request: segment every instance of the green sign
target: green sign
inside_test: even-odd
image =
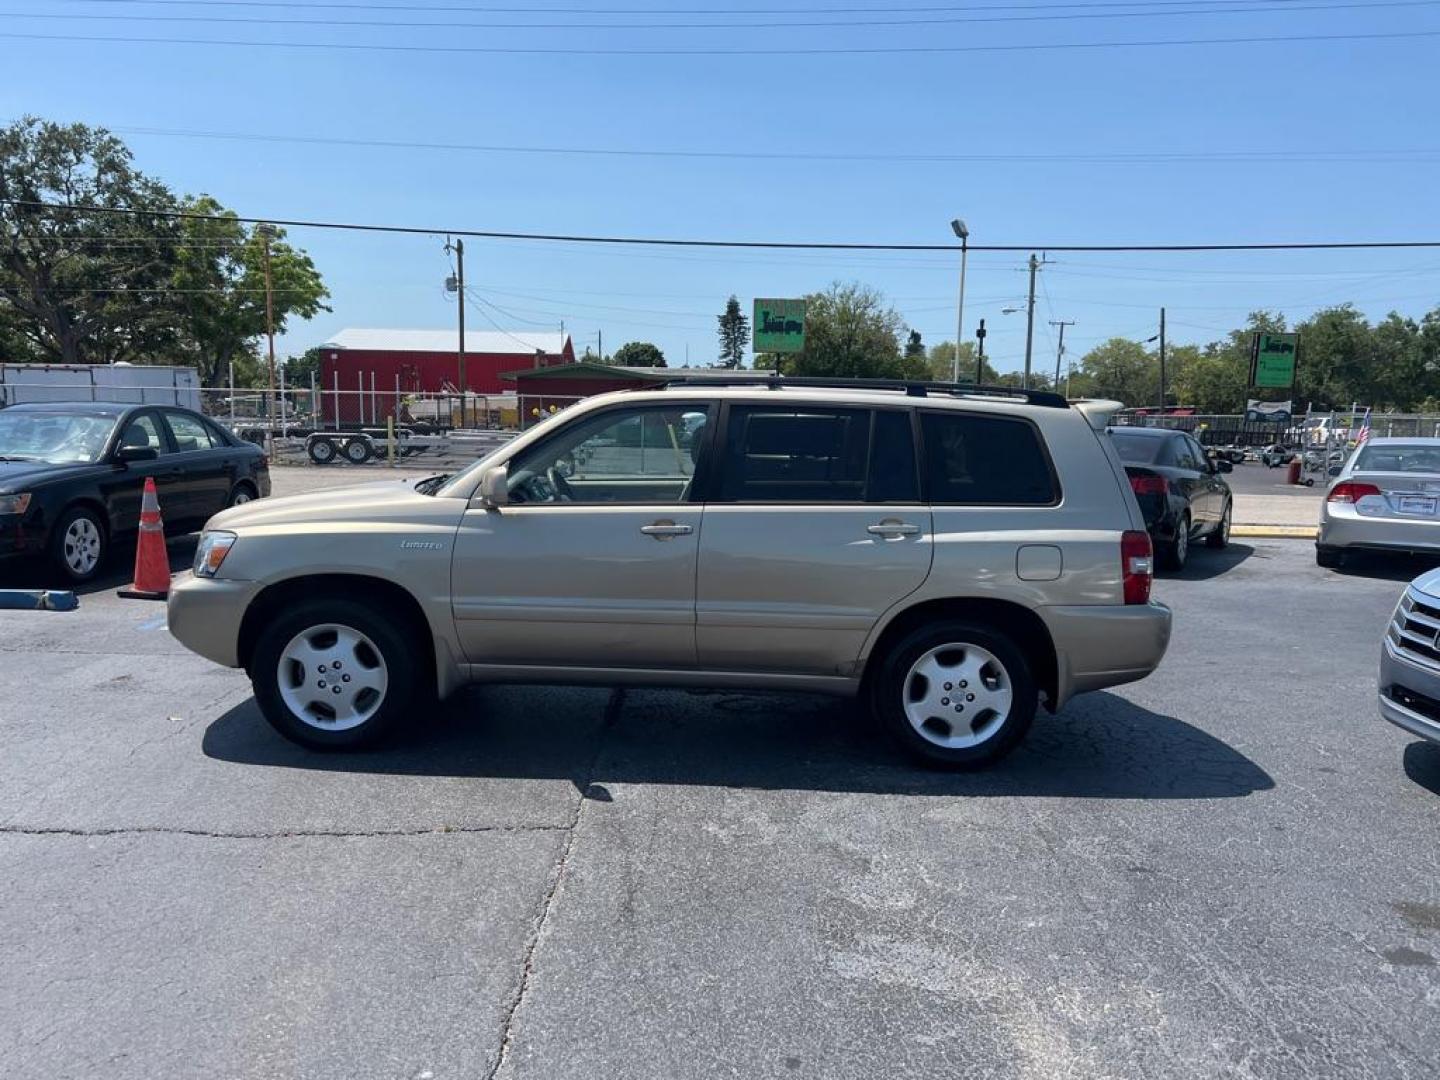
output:
[[[1294,386],[1298,348],[1298,333],[1268,333],[1258,332],[1253,335],[1250,378],[1250,386],[1257,388],[1289,389]]]
[[[756,353],[771,352],[798,352],[803,350],[805,339],[805,299],[755,299],[753,309],[753,349]]]

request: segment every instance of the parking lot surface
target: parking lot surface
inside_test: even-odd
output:
[[[9,1077],[1022,1077],[1415,1077],[1432,1075],[1440,1039],[1440,752],[1375,719],[1375,668],[1381,630],[1414,565],[1368,566],[1344,575],[1316,569],[1308,542],[1259,541],[1196,554],[1186,573],[1155,588],[1177,613],[1171,655],[1149,681],[1076,700],[994,770],[969,776],[926,772],[901,757],[843,702],[798,696],[530,687],[472,688],[395,749],[349,756],[318,756],[281,741],[262,721],[243,677],[187,653],[166,634],[161,606],[115,599],[113,579],[87,593],[78,613],[4,613],[0,655],[0,1074]]]

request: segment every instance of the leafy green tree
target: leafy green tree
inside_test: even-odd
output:
[[[780,355],[780,368],[786,375],[857,378],[925,378],[928,374],[928,362],[924,357],[902,355],[900,337],[905,325],[899,313],[889,306],[880,292],[861,283],[834,283],[827,290],[806,296],[805,349],[798,353]]]
[[[910,329],[904,349],[904,355],[907,360],[920,359],[926,359],[927,351],[919,331]]]
[[[1147,350],[1143,344],[1122,338],[1113,338],[1083,355],[1079,365],[1077,377],[1072,385],[1072,395],[1116,399],[1131,407],[1154,405],[1159,393],[1158,358]]]
[[[245,357],[260,358],[260,340],[267,328],[263,238],[209,196],[201,196],[186,202],[186,211],[203,216],[183,219],[183,234],[175,276],[175,304],[182,314],[185,361],[197,367],[204,385],[219,385],[226,379],[230,364]],[[275,334],[285,333],[292,316],[307,320],[328,309],[324,302],[329,295],[309,255],[285,242],[283,230],[277,230],[270,242],[271,290]]]
[[[319,383],[322,370],[322,350],[318,347],[312,347],[297,357],[289,357],[283,361],[287,385],[297,388],[308,388],[312,374]]]
[[[650,342],[631,342],[623,345],[612,355],[611,362],[618,366],[641,367],[667,367],[663,351]]]
[[[950,381],[955,373],[955,343],[948,341],[943,341],[929,348],[927,359],[930,379],[936,381]],[[976,348],[974,343],[965,341],[960,350],[959,381],[963,383],[975,383]],[[987,356],[983,361],[981,384],[994,385],[1000,377]]]
[[[24,326],[24,333],[45,359],[67,363],[141,361],[172,355],[182,333],[170,288],[177,262],[181,225],[167,213],[177,209],[177,199],[165,185],[135,170],[129,150],[110,133],[81,124],[61,125],[27,116],[0,130],[0,296]],[[54,210],[36,205],[41,202],[103,207],[131,213]]]
[[[749,318],[744,314],[736,296],[732,294],[727,301],[724,312],[718,318],[719,358],[719,366],[726,368],[738,368],[742,366],[750,334]]]

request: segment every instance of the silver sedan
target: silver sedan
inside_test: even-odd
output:
[[[1323,567],[1340,567],[1350,551],[1367,550],[1414,553],[1440,552],[1440,438],[1371,438],[1353,452],[1329,487],[1321,508],[1316,550],[1317,563]]]

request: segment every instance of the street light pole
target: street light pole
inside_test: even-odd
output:
[[[951,221],[952,230],[961,242],[961,257],[957,314],[957,330],[954,361],[952,367],[952,382],[959,383],[960,349],[965,337],[963,316],[965,295],[966,271],[968,256],[968,228],[962,219],[956,218]]]
[[[268,348],[268,385],[267,430],[273,434],[276,398],[276,368],[274,334],[273,301],[273,290],[271,266],[271,241],[277,231],[275,227],[268,223],[261,223],[256,226],[256,232],[261,236],[263,244],[263,260]]]
[[[1027,323],[1024,372],[1022,387],[1029,390],[1032,366],[1034,318],[1036,283],[1036,276],[1040,263],[1036,255],[1032,253],[1029,259],[1029,284],[1027,310]]]

